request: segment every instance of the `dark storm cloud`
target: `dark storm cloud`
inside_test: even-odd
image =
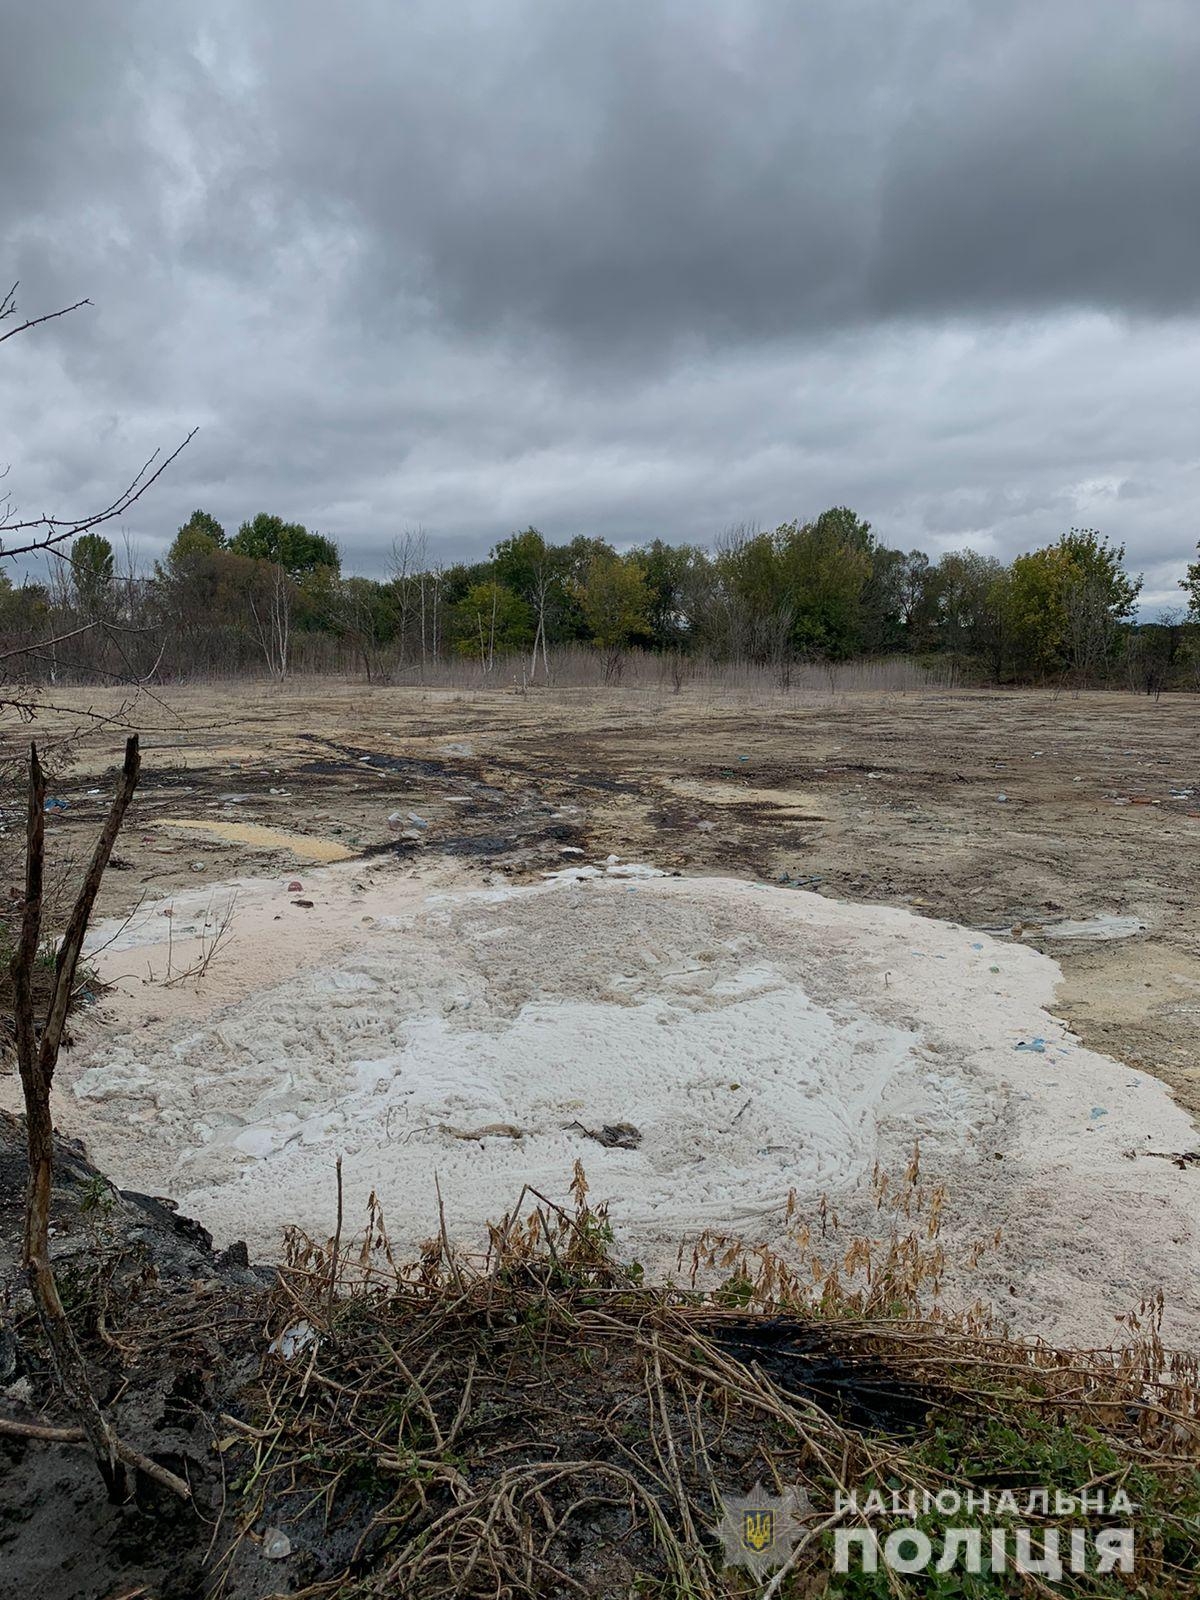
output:
[[[1167,314],[1193,311],[1200,296],[1200,94],[1200,19],[1193,4],[1095,0],[1083,7],[994,4],[693,4],[505,7],[477,12],[475,28],[389,30],[373,7],[310,13],[310,24],[270,43],[269,126],[282,133],[277,172],[308,205],[355,228],[364,251],[360,293],[424,295],[445,321],[468,330],[550,331],[572,343],[658,349],[676,339],[716,342],[776,336],[904,311],[1004,311],[1074,305]]]
[[[966,540],[1006,555],[1089,520],[1120,538],[1165,594],[1200,521],[1194,428],[1196,316],[1200,315],[1200,15],[1192,1],[911,0],[545,3],[208,5],[191,9],[130,0],[7,2],[0,126],[5,156],[0,263],[22,279],[25,310],[90,293],[97,307],[4,347],[0,384],[13,486],[24,503],[88,503],[122,469],[197,421],[202,433],[129,530],[153,552],[197,502],[231,522],[267,505],[331,531],[354,563],[376,571],[395,532],[422,522],[447,554],[478,552],[511,527],[535,520],[552,532],[708,539],[729,520],[775,521],[840,500],[859,505],[885,538],[938,550]]]

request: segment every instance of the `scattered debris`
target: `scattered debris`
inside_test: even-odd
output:
[[[525,1130],[509,1123],[498,1122],[489,1124],[474,1130],[461,1130],[446,1124],[440,1125],[440,1131],[460,1140],[481,1140],[488,1137],[503,1137],[519,1140],[525,1138]]]
[[[289,1360],[316,1342],[318,1336],[315,1327],[306,1319],[301,1319],[284,1330],[269,1346],[270,1353],[276,1354],[285,1360]]]
[[[1151,1157],[1168,1160],[1182,1170],[1193,1165],[1200,1165],[1200,1149],[1181,1152],[1157,1151],[1146,1151],[1141,1153]],[[1129,1154],[1135,1156],[1138,1152],[1132,1150]]]
[[[286,1559],[292,1553],[292,1545],[289,1536],[280,1529],[272,1527],[265,1530],[262,1536],[261,1553],[267,1560],[279,1560]]]
[[[604,1125],[598,1129],[589,1129],[579,1122],[575,1121],[567,1126],[579,1129],[587,1137],[607,1148],[632,1149],[638,1148],[642,1141],[642,1132],[631,1123],[623,1122]]]
[[[1029,1041],[1020,1041],[1014,1048],[1018,1051],[1030,1053],[1045,1054],[1046,1042],[1044,1038],[1038,1036]]]

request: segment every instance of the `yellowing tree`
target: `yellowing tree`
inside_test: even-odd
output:
[[[1014,559],[1007,596],[1018,659],[1038,673],[1075,667],[1084,677],[1114,654],[1120,635],[1119,625],[1131,617],[1143,582],[1124,571],[1125,546],[1112,546],[1094,530],[1073,529],[1052,545]]]
[[[636,638],[648,636],[650,630],[649,613],[650,597],[642,565],[634,559],[614,557],[598,557],[589,566],[580,600],[585,621],[594,641],[605,654],[605,682],[620,677],[624,651]]]

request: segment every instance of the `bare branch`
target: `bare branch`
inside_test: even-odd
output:
[[[19,943],[11,965],[18,1060],[25,1104],[29,1173],[25,1213],[24,1266],[61,1390],[75,1408],[111,1498],[118,1502],[127,1498],[126,1466],[134,1467],[187,1499],[191,1492],[183,1480],[119,1440],[92,1389],[86,1364],[60,1299],[50,1259],[49,1222],[53,1175],[52,1083],[80,952],[99,886],[140,772],[137,735],[128,739],[121,780],[70,916],[57,958],[53,990],[39,1046],[35,1027],[32,981],[41,938],[45,844],[44,829],[45,779],[35,744],[30,746],[25,899]]]
[[[55,984],[41,1043],[40,1064],[48,1086],[52,1081],[76,968],[92,909],[118,833],[138,780],[140,761],[138,736],[128,738],[120,783],[94,851],[62,939],[56,965]]]
[[[33,530],[43,530],[42,534],[10,547],[0,547],[0,557],[12,557],[46,550],[121,516],[130,509],[179,456],[199,429],[193,428],[171,454],[161,461],[153,472],[148,471],[160,454],[156,450],[127,487],[109,506],[91,515],[74,519],[44,515],[30,519],[0,522],[0,536],[13,533],[29,533]]]
[[[49,321],[66,315],[78,309],[93,304],[89,299],[85,298],[73,304],[31,319],[0,334],[0,343],[4,341]],[[15,295],[18,284],[14,283],[0,303],[0,321],[15,314],[16,308]]]
[[[39,641],[33,645],[17,647],[0,654],[0,662],[19,656],[36,656],[38,652],[67,641],[89,631],[98,625],[97,618],[69,632]]]

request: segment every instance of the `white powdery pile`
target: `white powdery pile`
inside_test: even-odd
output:
[[[277,885],[242,885],[237,912],[241,948],[172,1014],[149,992],[117,1003],[117,1024],[86,1058],[64,1069],[92,1155],[126,1185],[171,1195],[223,1242],[244,1236],[255,1255],[270,1256],[289,1222],[325,1237],[332,1229],[335,1157],[343,1156],[348,1227],[363,1215],[370,1190],[378,1192],[396,1246],[414,1246],[436,1227],[435,1173],[453,1233],[474,1244],[527,1183],[562,1199],[578,1156],[627,1249],[665,1267],[680,1238],[723,1226],[756,1240],[778,1236],[789,1189],[810,1206],[828,1193],[845,1217],[870,1222],[869,1177],[876,1162],[899,1174],[919,1137],[924,1168],[950,1187],[950,1234],[961,1241],[1006,1232],[986,1282],[1016,1324],[1060,1337],[1106,1340],[1142,1293],[1165,1287],[1180,1336],[1198,1325],[1195,1216],[1200,1176],[1141,1153],[1192,1148],[1193,1128],[1155,1079],[1086,1051],[1045,1012],[1058,971],[1032,951],[898,910],[839,904],[815,895],[733,881],[561,874],[535,888],[429,893],[427,884],[338,867],[312,878],[310,914],[286,907]],[[583,1130],[630,1122],[642,1133],[637,1149],[604,1149]],[[102,959],[128,972],[131,950],[162,934],[146,921]]]

